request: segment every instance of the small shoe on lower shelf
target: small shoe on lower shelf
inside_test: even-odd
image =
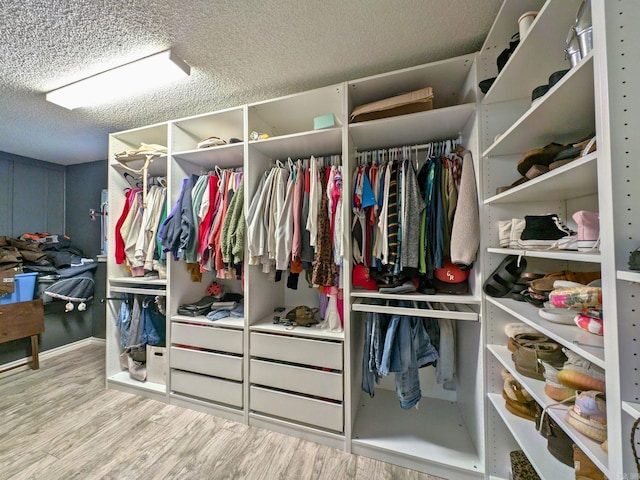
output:
[[[607,478],[599,468],[594,463],[576,444],[573,445],[574,455],[575,480],[607,480]]]
[[[552,341],[541,342],[515,343],[516,349],[512,355],[516,370],[522,375],[539,380],[544,380],[544,368],[538,360],[541,360],[555,366],[559,367],[563,365],[566,359],[560,344]]]
[[[601,443],[607,440],[607,430],[606,403],[603,392],[595,391],[584,391],[577,395],[574,405],[568,411],[566,417],[567,422],[578,431],[588,437]]]
[[[605,392],[605,373],[602,368],[585,359],[571,350],[565,348],[563,351],[567,358],[562,369],[558,373],[558,381],[567,387],[582,391],[594,390],[602,392]]]
[[[502,395],[505,400],[505,406],[508,411],[517,416],[531,421],[535,421],[536,409],[536,403],[527,390],[525,390],[519,382],[504,368],[501,374],[504,381]]]
[[[540,360],[540,362],[544,368],[544,373],[545,385],[544,390],[547,396],[556,401],[561,402],[567,400],[576,395],[576,390],[566,386],[559,382],[558,377],[559,369],[548,363]]]

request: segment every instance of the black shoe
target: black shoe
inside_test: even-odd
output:
[[[525,227],[518,242],[519,246],[526,249],[554,249],[577,250],[577,234],[564,225],[556,213],[547,215],[529,215],[525,216]]]

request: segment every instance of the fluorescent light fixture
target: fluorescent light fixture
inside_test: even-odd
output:
[[[183,61],[173,54],[170,49],[115,68],[114,68],[49,92],[46,95],[46,100],[71,110],[83,106],[107,103],[113,100],[153,89],[160,85],[165,84],[184,78],[190,74],[190,67]]]

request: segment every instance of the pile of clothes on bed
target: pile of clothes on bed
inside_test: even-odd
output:
[[[12,269],[18,273],[23,272],[38,272],[38,290],[44,303],[48,303],[56,299],[67,301],[66,308],[67,312],[74,309],[74,302],[78,304],[78,310],[86,310],[86,302],[93,297],[95,287],[94,274],[98,266],[97,262],[93,259],[87,258],[79,248],[73,245],[69,237],[61,234],[39,233],[26,233],[17,238],[0,236],[0,271]]]

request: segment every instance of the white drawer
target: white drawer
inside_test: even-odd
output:
[[[171,370],[171,390],[175,392],[241,408],[243,404],[243,384],[219,379],[197,374],[176,370]]]
[[[271,390],[258,387],[250,386],[250,407],[252,411],[263,413],[289,420],[320,427],[325,429],[342,432],[343,428],[343,405]]]
[[[243,332],[239,330],[235,330],[220,328],[186,324],[172,322],[171,339],[171,343],[176,344],[180,344],[219,351],[241,354],[243,353]]]
[[[252,357],[259,357],[286,361],[294,363],[324,367],[342,371],[343,365],[342,342],[329,342],[303,338],[252,332],[250,339],[250,349]]]
[[[243,358],[234,356],[194,350],[186,349],[178,347],[171,347],[170,356],[170,366],[172,368],[239,381],[243,381]]]
[[[342,374],[313,369],[281,364],[261,360],[251,359],[250,366],[250,379],[251,383],[317,396],[333,399],[343,401],[343,379]]]

